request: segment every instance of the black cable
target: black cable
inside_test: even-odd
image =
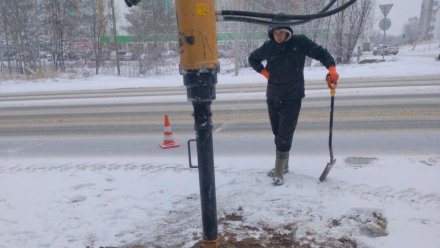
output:
[[[125,4],[126,3],[128,7],[131,7],[138,4],[140,1],[141,0],[125,0]]]
[[[345,4],[332,10],[321,13],[312,14],[306,15],[284,15],[264,13],[244,11],[228,10],[222,10],[220,13],[221,16],[224,16],[225,21],[227,16],[233,16],[234,18],[229,20],[234,20],[241,21],[236,18],[241,17],[253,17],[251,18],[246,18],[242,21],[250,21],[255,18],[279,19],[286,20],[299,20],[304,21],[309,20],[326,17],[337,13],[345,9],[358,0],[351,0]],[[288,25],[294,25],[290,22],[282,22]],[[270,24],[271,20],[266,24]]]
[[[222,18],[222,20],[227,21],[232,21],[245,22],[254,24],[269,25],[290,25],[288,26],[300,25],[308,22],[312,20],[314,19],[307,20],[288,22],[283,22],[275,21],[271,20],[271,21],[264,19],[258,18],[254,18],[238,16],[227,16]],[[328,4],[320,11],[317,13],[323,13],[330,9],[337,0],[331,0],[329,4]],[[281,16],[283,15],[279,15],[277,16]]]
[[[244,22],[254,24],[267,25],[286,26],[293,26],[303,24],[313,20],[312,18],[311,20],[297,21],[283,22],[266,20],[266,19],[248,17],[234,16],[227,16],[217,20],[222,21],[231,21]]]
[[[271,21],[263,19],[249,17],[235,16],[226,16],[219,19],[218,17],[219,22],[220,21],[233,21],[250,23],[254,24],[269,25],[293,25],[292,22],[283,22]]]

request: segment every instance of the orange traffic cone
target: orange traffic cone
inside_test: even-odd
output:
[[[165,115],[164,120],[164,140],[160,145],[161,148],[170,148],[179,147],[180,145],[176,142],[174,141],[169,120],[168,115]]]

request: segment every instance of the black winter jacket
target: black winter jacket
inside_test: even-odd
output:
[[[267,41],[262,45],[251,53],[248,59],[250,64],[254,70],[260,73],[264,68],[262,61],[266,60],[266,68],[270,75],[268,82],[266,95],[268,99],[278,99],[282,100],[293,99],[300,99],[305,96],[304,81],[304,73],[303,73],[306,56],[318,60],[327,68],[335,65],[335,61],[328,51],[303,35],[293,35],[290,39],[280,44],[271,39]]]

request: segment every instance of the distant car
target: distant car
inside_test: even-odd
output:
[[[39,53],[39,58],[42,59],[47,59],[50,55],[50,53],[46,51],[39,51],[38,55]]]
[[[65,59],[73,61],[79,60],[80,58],[78,54],[73,52],[67,52],[64,56]]]
[[[394,55],[398,54],[399,50],[400,49],[396,46],[388,46],[382,45],[378,47],[376,47],[373,51],[373,55],[390,55],[390,54]]]
[[[3,51],[2,58],[2,59],[6,60],[15,59],[16,53],[11,51],[5,51],[4,53]]]
[[[119,51],[118,54],[118,58],[123,61],[129,61],[134,59],[133,54],[126,51]],[[110,55],[110,59],[114,61],[115,59],[116,61],[116,52],[114,51],[112,51]]]

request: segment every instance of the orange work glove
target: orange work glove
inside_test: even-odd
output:
[[[260,73],[267,79],[269,79],[270,75],[270,73],[265,69],[263,69]]]
[[[337,85],[337,82],[339,78],[339,74],[336,71],[336,70],[335,66],[330,66],[328,69],[329,71],[327,75],[326,82],[327,80],[328,88],[333,90],[336,89]]]

